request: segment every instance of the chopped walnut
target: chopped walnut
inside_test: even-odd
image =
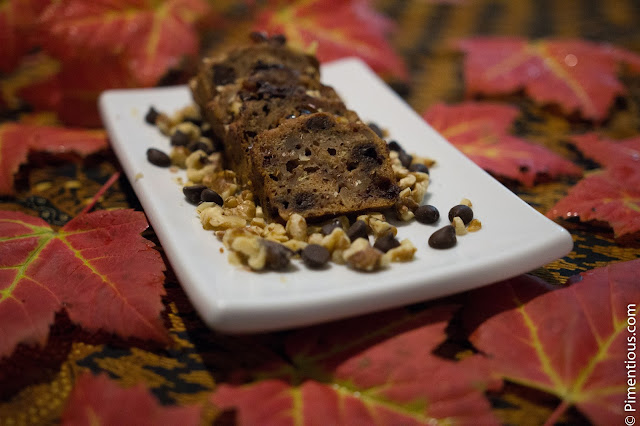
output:
[[[413,174],[408,174],[408,175],[402,178],[398,181],[398,184],[401,189],[410,188],[415,184],[417,180],[415,175]]]
[[[214,173],[215,169],[215,165],[211,164],[208,164],[203,167],[198,169],[194,168],[187,168],[187,178],[193,183],[198,183],[203,182],[204,178]]]
[[[393,248],[386,252],[383,256],[386,262],[404,262],[408,261],[413,260],[417,248],[413,245],[409,239],[403,239],[398,247]]]
[[[203,184],[217,192],[224,200],[237,192],[239,186],[238,186],[235,173],[229,170],[224,170],[215,172],[204,177],[202,181]]]
[[[394,207],[395,207],[396,215],[399,220],[406,221],[410,221],[415,217],[413,212],[420,206],[412,197],[412,192],[410,188],[406,188],[406,189],[400,192],[399,197]]]
[[[189,155],[185,160],[185,164],[188,169],[200,169],[204,167],[205,163],[208,163],[207,159],[207,155],[204,151],[200,150],[196,150]]]
[[[394,236],[397,235],[397,228],[385,221],[387,220],[382,220],[375,218],[370,218],[369,225],[372,231],[375,238],[379,237],[387,232],[392,232]]]
[[[286,224],[286,232],[292,239],[300,241],[307,241],[307,224],[305,219],[300,215],[294,212],[289,218]]]
[[[227,248],[231,248],[233,242],[236,238],[243,237],[247,237],[254,238],[260,236],[252,232],[251,228],[235,228],[220,232],[218,236]]]
[[[174,125],[175,124],[172,120],[168,115],[164,113],[160,113],[157,117],[155,123],[156,125],[163,135],[169,136],[171,129]]]
[[[343,254],[344,250],[348,249],[351,244],[351,242],[343,228],[335,228],[329,235],[323,236],[320,234],[312,234],[308,240],[308,243],[313,244],[318,244],[326,248],[331,253],[332,259],[335,263],[341,264],[344,263],[344,259]],[[323,237],[318,241],[316,241],[314,235],[320,235]]]
[[[264,231],[264,237],[271,240],[279,242],[284,242],[289,240],[284,226],[278,223],[268,223]]]
[[[234,195],[227,197],[224,201],[224,206],[225,214],[241,217],[251,222],[255,216],[256,206],[252,199],[245,199],[248,195],[244,192],[238,195]]]
[[[228,110],[228,112],[234,116],[234,117],[238,115],[239,114],[242,107],[242,103],[239,99],[239,97],[236,97],[230,104]]]
[[[464,224],[464,223],[460,217],[457,216],[453,218],[452,225],[454,226],[456,235],[461,236],[466,234],[467,230]]]
[[[322,243],[324,236],[322,233],[318,232],[314,232],[309,235],[307,242],[310,244],[315,244],[322,245]]]
[[[203,209],[199,212],[201,222],[206,229],[212,229],[216,230],[236,228],[244,227],[246,224],[246,219],[239,216],[224,214],[226,213],[223,208],[211,202],[212,205]]]
[[[243,265],[243,261],[241,257],[237,252],[230,250],[228,253],[228,262],[232,265],[239,266]]]
[[[176,125],[170,129],[170,135],[173,135],[177,131],[181,132],[189,137],[189,140],[194,141],[201,137],[201,132],[200,127],[191,122],[182,122]]]
[[[200,112],[198,106],[197,108],[195,104],[191,104],[177,111],[171,118],[174,123],[178,123],[187,122],[191,123],[194,120],[200,120],[201,118]]]
[[[465,198],[463,198],[460,202],[459,204],[461,205],[465,205],[471,208],[472,206],[473,208],[471,201],[469,199]]]
[[[361,220],[365,222],[369,227],[371,219],[375,219],[384,221],[386,218],[383,213],[375,212],[370,212],[370,213],[359,215],[356,220]]]
[[[263,210],[261,206],[257,206],[256,209],[256,218],[264,218]]]
[[[428,182],[430,178],[429,175],[429,174],[421,172],[415,171],[410,173],[416,178],[416,182],[422,182],[426,181]]]
[[[308,244],[307,242],[293,239],[281,243],[288,248],[294,252],[297,252],[305,248]]]
[[[172,149],[169,155],[171,160],[171,164],[178,167],[183,169],[186,168],[186,159],[190,153],[186,147],[182,146],[177,146]]]
[[[384,257],[382,252],[370,246],[369,241],[363,238],[357,238],[348,249],[343,252],[343,258],[349,266],[357,270],[369,272],[386,267],[388,263]]]
[[[396,215],[399,220],[407,222],[412,220],[415,217],[413,212],[405,203],[404,205],[401,201],[397,201],[394,207],[395,207]]]
[[[436,161],[433,159],[426,157],[422,157],[415,154],[413,154],[412,164],[422,164],[430,168],[434,165],[435,165]]]
[[[427,189],[429,184],[429,180],[427,179],[428,180],[419,181],[413,186],[411,195],[414,200],[415,201],[419,204],[423,202],[422,201],[427,192]]]
[[[394,164],[396,163],[392,164],[392,169],[397,179],[401,179],[409,175],[409,170],[400,164]]]
[[[468,231],[470,232],[474,232],[479,231],[482,227],[481,221],[480,221],[477,219],[472,219],[467,228]]]
[[[263,229],[266,228],[266,223],[263,217],[255,217],[251,219],[250,225],[256,227]]]
[[[234,239],[231,244],[230,249],[241,255],[239,257],[243,264],[247,264],[252,270],[262,270],[266,267],[267,251],[265,246],[261,243],[257,237],[252,237],[242,236]]]

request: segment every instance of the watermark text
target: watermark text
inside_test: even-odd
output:
[[[627,355],[624,363],[627,371],[626,380],[627,389],[626,398],[624,401],[624,412],[633,414],[628,414],[625,418],[625,425],[634,425],[637,399],[636,394],[636,347],[637,343],[636,332],[636,303],[627,305]]]

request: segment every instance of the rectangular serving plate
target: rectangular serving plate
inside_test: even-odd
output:
[[[435,131],[361,61],[349,58],[325,65],[321,69],[323,82],[334,87],[349,107],[357,112],[364,122],[373,121],[383,128],[409,152],[435,159],[438,163],[430,169],[431,182],[424,203],[436,205],[442,216],[436,225],[425,225],[414,222],[398,225],[398,239],[409,238],[418,249],[414,261],[393,264],[388,269],[372,273],[357,272],[343,265],[332,264],[327,270],[309,270],[297,259],[291,271],[284,272],[254,272],[229,264],[226,251],[211,231],[204,231],[193,205],[186,202],[176,178],[184,175],[151,165],[146,159],[146,150],[151,146],[169,152],[169,140],[143,119],[150,106],[169,114],[193,102],[187,86],[161,88],[107,91],[99,98],[100,111],[114,150],[154,229],[183,288],[204,321],[212,328],[226,332],[256,332],[295,327],[367,313],[457,293],[525,273],[567,254],[573,247],[572,237],[565,229],[543,216],[468,159]],[[459,237],[456,247],[445,250],[434,250],[426,242],[433,232],[448,223],[446,216],[449,209],[463,198],[472,200],[474,214],[482,223],[482,230]]]

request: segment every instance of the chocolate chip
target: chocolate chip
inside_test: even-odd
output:
[[[381,138],[385,137],[384,136],[384,134],[382,130],[376,123],[370,122],[369,121],[368,125],[371,130],[378,136]]]
[[[162,151],[155,148],[149,148],[146,153],[147,159],[150,163],[160,167],[170,167],[171,163],[170,157]]]
[[[209,126],[206,127],[206,129],[204,125],[201,129],[201,135],[208,138],[213,140],[214,139],[216,138],[213,129]]]
[[[156,120],[159,115],[159,113],[154,107],[150,107],[148,111],[145,116],[145,121],[150,124],[154,125],[156,124]]]
[[[198,150],[202,150],[208,155],[214,152],[213,141],[207,138],[202,138],[195,141],[190,142],[187,147],[190,151],[194,152]]]
[[[322,246],[317,244],[309,244],[303,249],[301,253],[301,257],[306,266],[313,268],[319,268],[325,265],[329,260],[331,256],[329,250]]]
[[[414,215],[417,221],[424,224],[432,224],[438,221],[440,216],[439,212],[435,206],[429,205],[421,205],[414,211]]]
[[[205,202],[213,202],[220,206],[224,205],[223,204],[223,200],[221,196],[216,192],[210,188],[206,188],[200,192],[200,201]]]
[[[187,145],[190,141],[189,135],[178,130],[176,130],[173,134],[170,139],[170,142],[172,146],[187,146]]]
[[[294,195],[294,210],[300,212],[310,209],[316,205],[316,194],[309,192],[301,192]]]
[[[394,248],[400,246],[400,242],[396,239],[392,232],[388,231],[378,238],[375,242],[373,247],[385,253]]]
[[[408,168],[409,168],[413,160],[413,157],[409,154],[404,151],[404,150],[398,152],[398,157],[403,167]]]
[[[341,222],[337,219],[335,219],[335,220],[322,226],[321,230],[324,235],[328,235],[332,233],[334,229],[338,228],[342,228],[342,226]]]
[[[305,126],[309,131],[315,131],[326,130],[334,126],[333,122],[328,115],[322,114],[317,114],[319,115],[312,116],[306,121]]]
[[[404,150],[397,141],[393,140],[388,143],[388,145],[389,149],[393,151],[399,152],[404,151]]]
[[[407,153],[397,141],[393,140],[388,143],[389,149],[398,153],[398,157],[401,163],[405,168],[409,168],[413,159],[411,155]]]
[[[258,43],[260,42],[264,42],[268,40],[268,36],[265,32],[253,31],[255,32],[251,32],[249,36],[251,41]]]
[[[256,99],[282,98],[286,98],[290,96],[295,93],[296,88],[295,86],[287,85],[282,86],[276,85],[270,83],[265,81],[266,82],[258,82],[259,86],[256,93]]]
[[[271,37],[271,41],[275,42],[276,44],[283,45],[287,42],[286,37],[282,34],[277,34],[272,36]]]
[[[290,259],[293,255],[293,251],[281,244],[270,240],[263,239],[261,242],[266,249],[266,266],[271,269],[276,270],[281,270],[286,268],[290,264]]]
[[[235,82],[236,77],[236,73],[235,69],[229,66],[224,65],[220,64],[215,64],[212,69],[213,73],[213,81],[216,86],[220,85],[224,85]]]
[[[472,209],[468,206],[464,205],[457,205],[450,209],[448,216],[449,221],[453,222],[454,217],[458,217],[462,220],[465,225],[469,224],[473,218],[473,213]]]
[[[412,172],[417,172],[429,174],[429,170],[427,166],[423,164],[419,163],[414,163],[416,164],[412,164],[409,166],[409,170]]]
[[[367,230],[368,226],[365,222],[361,220],[357,220],[355,223],[350,226],[346,233],[350,240],[354,241],[358,238],[363,238],[368,239],[368,235]]]
[[[183,187],[183,193],[189,203],[196,205],[201,201],[201,195],[203,191],[207,188],[205,185],[199,184],[197,185],[187,186]]]
[[[428,241],[429,246],[433,248],[439,249],[443,249],[450,248],[456,245],[457,241],[454,227],[450,225],[447,225],[435,232],[431,235]]]

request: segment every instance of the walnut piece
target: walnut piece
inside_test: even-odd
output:
[[[371,272],[388,266],[388,260],[383,257],[383,253],[381,251],[374,248],[369,244],[369,241],[363,238],[357,238],[343,254],[344,259],[349,266],[357,270]]]

